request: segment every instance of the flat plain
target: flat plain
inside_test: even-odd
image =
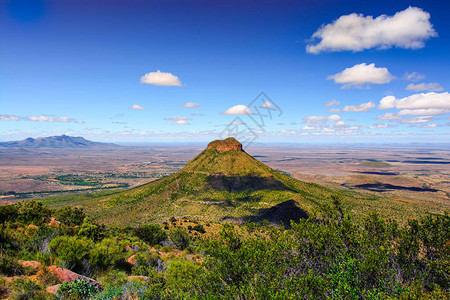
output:
[[[297,179],[326,186],[338,191],[356,191],[370,197],[387,200],[368,205],[368,209],[376,205],[387,205],[394,215],[396,209],[411,211],[407,214],[412,217],[427,213],[441,213],[450,208],[450,148],[440,145],[342,145],[254,144],[245,149],[252,156],[276,170],[281,171]],[[50,148],[28,149],[0,149],[0,205],[14,202],[24,199],[33,199],[74,193],[121,189],[134,187],[176,172],[205,148],[206,144],[158,144],[143,146],[129,146],[95,149],[54,149]]]

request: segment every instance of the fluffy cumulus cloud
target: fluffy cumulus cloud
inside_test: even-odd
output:
[[[191,108],[198,107],[199,107],[199,104],[194,102],[187,102],[185,103],[184,103],[180,106],[185,107]]]
[[[432,92],[428,93],[421,93],[412,95],[404,98],[398,99],[393,96],[389,96],[382,98],[378,107],[380,109],[389,109],[396,108],[400,110],[399,115],[438,115],[445,114],[450,112],[450,94],[447,92],[439,93]]]
[[[186,117],[173,117],[171,118],[164,118],[164,120],[168,121],[172,121],[179,125],[190,125],[189,121],[193,119]]]
[[[336,115],[332,115],[328,117],[327,118],[328,121],[337,121],[341,120],[341,117],[340,116],[335,114]]]
[[[397,100],[394,96],[386,96],[380,100],[380,105],[379,103],[378,109],[390,109],[394,108]]]
[[[442,86],[438,83],[425,83],[415,84],[411,83],[405,88],[408,90],[417,92],[420,91],[442,91],[444,90]]]
[[[249,115],[254,113],[247,107],[248,106],[243,105],[236,105],[226,110],[223,114],[230,115]]]
[[[18,121],[22,119],[23,118],[18,116],[12,115],[0,115],[0,121]]]
[[[375,67],[374,63],[370,64],[362,63],[346,69],[336,74],[328,76],[329,80],[333,79],[337,83],[343,84],[343,88],[356,87],[361,87],[366,84],[380,84],[389,83],[394,77],[389,72],[387,68],[381,68]]]
[[[81,120],[77,120],[73,118],[65,117],[54,117],[42,115],[38,116],[28,116],[26,119],[26,120],[36,122],[64,122],[79,123],[81,124],[85,122]]]
[[[182,86],[181,82],[177,76],[171,73],[162,72],[159,70],[155,72],[153,72],[147,73],[141,77],[140,81],[141,83],[154,85],[161,86]]]
[[[131,109],[136,110],[144,110],[145,108],[139,105],[135,104],[134,103],[131,107]]]
[[[366,112],[370,111],[371,108],[376,107],[375,103],[372,102],[372,101],[368,101],[370,102],[360,104],[360,105],[356,106],[352,105],[350,106],[346,106],[341,110],[344,112]]]
[[[315,32],[312,36],[312,41],[320,41],[315,44],[308,44],[306,48],[307,52],[317,54],[323,51],[361,51],[374,48],[381,49],[387,49],[393,47],[409,49],[416,49],[424,47],[424,41],[431,37],[437,36],[432,24],[429,22],[430,14],[420,8],[414,7],[410,7],[402,11],[398,12],[393,16],[382,15],[375,18],[372,16],[366,16],[354,13],[342,16],[330,24],[324,25]]]
[[[329,101],[328,101],[323,105],[327,106],[331,106],[338,105],[340,104],[340,102],[334,99]]]

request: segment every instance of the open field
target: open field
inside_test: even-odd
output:
[[[357,191],[369,197],[390,200],[385,203],[369,203],[366,209],[379,205],[387,206],[394,214],[396,209],[410,211],[411,217],[422,213],[437,213],[450,209],[450,151],[443,147],[427,146],[320,146],[283,144],[285,145],[253,145],[245,151],[274,169],[282,171],[302,181],[320,184],[341,191]],[[29,150],[17,149],[0,149],[0,177],[1,205],[24,199],[39,198],[77,192],[110,190],[120,188],[134,187],[170,174],[180,169],[191,159],[204,149],[205,145],[201,144],[183,145],[174,144],[139,147],[120,147],[108,149],[36,149]]]

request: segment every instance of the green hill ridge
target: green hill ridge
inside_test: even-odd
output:
[[[266,216],[260,212],[287,201],[295,201],[289,206],[293,209],[298,208],[298,216],[304,216],[315,208],[318,203],[329,197],[332,193],[329,189],[315,184],[306,183],[292,178],[276,171],[251,156],[244,151],[241,144],[234,138],[212,141],[205,150],[188,162],[186,166],[177,172],[171,175],[135,188],[104,196],[85,197],[69,204],[82,206],[94,217],[105,224],[126,225],[133,225],[152,222],[161,222],[166,221],[171,217],[178,217],[189,216],[211,221],[230,220],[242,221],[247,219],[258,220],[256,216]]]

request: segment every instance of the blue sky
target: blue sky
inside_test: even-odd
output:
[[[450,129],[450,67],[450,19],[450,4],[443,1],[133,1],[66,0],[62,1],[14,0],[0,0],[0,141],[64,134],[80,136],[99,141],[135,142],[188,141],[207,141],[238,132],[242,140],[253,138],[260,142],[336,143],[432,142],[439,143],[447,140]],[[269,98],[259,98],[249,105],[263,91]]]

